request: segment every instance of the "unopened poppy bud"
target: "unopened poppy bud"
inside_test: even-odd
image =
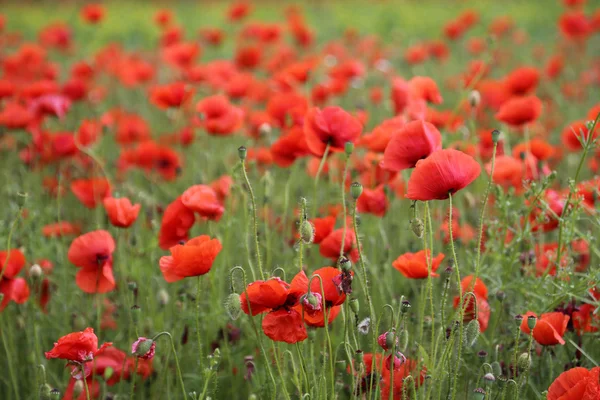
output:
[[[354,361],[357,366],[361,365],[364,361],[364,354],[362,350],[357,350],[355,353],[354,357]]]
[[[139,337],[132,345],[131,350],[131,354],[132,354],[141,359],[148,360],[152,359],[154,357],[156,345],[154,341],[150,339],[143,337]]]
[[[469,97],[469,102],[472,108],[474,108],[478,107],[481,102],[481,96],[479,92],[480,91],[474,90],[470,92]]]
[[[160,305],[161,304],[163,306],[167,305],[169,303],[170,297],[168,293],[165,289],[161,289],[157,294],[157,298]]]
[[[407,349],[409,341],[409,334],[407,330],[405,329],[403,329],[400,334],[399,341],[399,348],[403,351],[405,351]]]
[[[242,311],[240,299],[240,295],[236,293],[231,293],[226,299],[225,304],[225,308],[228,315],[232,320],[236,320],[241,315]]]
[[[496,379],[492,373],[486,373],[483,378],[486,383],[490,384],[494,382],[495,382]]]
[[[345,153],[348,157],[353,153],[354,149],[354,144],[351,142],[346,142],[344,147]]]
[[[352,267],[352,263],[350,259],[344,256],[342,256],[338,259],[337,263],[338,267],[343,271],[349,271]]]
[[[248,400],[258,400],[258,398],[256,394],[250,394],[248,398]]]
[[[519,357],[517,363],[519,370],[524,372],[528,371],[531,365],[531,356],[527,353],[522,353]]]
[[[493,143],[498,143],[500,136],[501,132],[498,130],[494,129],[491,134]]]
[[[411,305],[409,301],[407,300],[403,300],[401,304],[401,312],[404,314],[408,312],[411,307]]]
[[[472,399],[475,400],[482,400],[485,398],[486,394],[485,390],[481,388],[476,388],[475,390],[474,388]]]
[[[547,178],[548,182],[552,182],[556,179],[557,175],[557,174],[556,170],[552,170],[548,175]]]
[[[515,323],[517,327],[518,328],[519,328],[523,320],[523,316],[519,314],[514,317]]]
[[[51,398],[51,392],[52,388],[47,384],[43,383],[45,384],[41,384],[39,388],[39,398],[45,400],[50,400]]]
[[[502,372],[502,368],[501,364],[497,361],[495,361],[491,363],[492,371],[493,372],[495,376],[499,376]]]
[[[355,315],[358,315],[359,313],[360,305],[358,299],[354,298],[349,301],[350,308]]]
[[[301,223],[300,228],[300,235],[301,239],[305,244],[309,244],[313,242],[314,240],[314,232],[315,232],[313,224],[309,221],[305,220]]]
[[[113,375],[114,371],[112,367],[107,367],[105,370],[103,375],[104,379],[108,381]]]
[[[363,191],[363,187],[359,182],[356,182],[352,183],[350,191],[352,196],[354,200],[357,200],[361,195]]]
[[[503,291],[500,291],[496,292],[496,297],[499,301],[503,301],[506,297],[506,293]]]
[[[477,319],[472,319],[474,320],[469,321],[465,330],[465,334],[466,344],[469,346],[473,346],[476,342],[479,336],[480,332],[480,327],[479,323]]]
[[[410,221],[410,223],[412,232],[419,238],[423,238],[424,229],[424,225],[423,221],[419,218],[415,218]]]
[[[242,146],[241,145],[238,149],[238,155],[240,159],[242,161],[246,159],[247,155],[247,151],[246,147]]]
[[[382,334],[378,337],[378,343],[382,349],[387,350],[392,349],[394,346],[394,341],[397,345],[398,340],[394,332],[393,331],[389,331]]]
[[[33,264],[35,265],[32,265],[29,271],[29,275],[30,275],[32,279],[36,280],[41,277],[43,273],[42,268],[37,264]]]
[[[537,322],[537,318],[535,316],[531,315],[527,317],[527,324],[530,330],[533,330],[535,327]]]
[[[130,310],[131,312],[131,317],[134,323],[137,324],[139,321],[140,316],[141,312],[141,307],[135,305],[133,306],[132,306]]]

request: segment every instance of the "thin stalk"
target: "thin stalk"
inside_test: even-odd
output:
[[[246,171],[245,161],[241,160],[241,168],[243,175],[245,183],[246,183],[251,200],[252,206],[253,220],[254,238],[255,248],[257,263],[261,279],[265,279],[265,277],[262,268],[262,263],[259,243],[258,236],[258,226],[257,209],[255,195]]]
[[[183,396],[182,399],[188,398],[187,397],[187,392],[186,392],[184,383],[178,357],[176,351],[176,350],[173,339],[170,333],[165,331],[160,333],[156,335],[155,336],[152,340],[155,341],[161,336],[165,335],[169,337],[171,345],[171,348],[175,359],[178,376]]]
[[[456,254],[452,226],[453,204],[453,199],[452,194],[449,194],[449,232],[451,249],[455,267],[457,279],[457,285],[459,296],[459,310],[458,314],[459,320],[459,333],[457,347],[458,345],[456,363],[454,367],[452,388],[451,395],[451,399],[454,400],[456,397],[457,386],[460,367],[460,363],[462,350],[462,340],[464,327],[463,318],[464,318],[463,299],[459,265]]]
[[[135,357],[135,362],[134,360],[135,368],[131,378],[130,395],[130,399],[133,400],[134,398],[135,389],[136,379],[138,364],[138,359],[139,358]]]
[[[325,150],[322,157],[315,177],[314,184],[314,194],[313,198],[316,204],[317,200],[317,191],[319,179],[326,160],[329,154],[330,148],[330,143],[327,143]]]
[[[198,358],[202,364],[204,362],[202,352],[203,354],[202,348],[202,344],[200,328],[200,320],[201,300],[200,302],[201,294],[201,276],[198,276],[197,279],[196,302],[196,312],[195,314],[196,332],[198,348]]]
[[[10,329],[11,324],[3,324],[4,329],[1,333],[2,341],[3,346],[6,353],[6,358],[8,365],[9,373],[15,396],[15,399],[20,400],[20,394],[16,377],[13,364],[11,358],[11,354],[9,348],[10,348],[6,340],[6,330]]]
[[[84,384],[84,388],[86,397],[87,400],[90,400],[90,394],[86,376],[85,373],[85,368],[83,363],[79,365],[79,366],[82,378]]]

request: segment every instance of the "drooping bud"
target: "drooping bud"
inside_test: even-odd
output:
[[[313,292],[309,292],[301,297],[300,301],[303,306],[307,309],[311,311],[318,311],[322,309],[322,298],[321,294]]]
[[[131,349],[131,353],[137,357],[145,360],[149,360],[153,358],[155,353],[156,344],[153,340],[143,337],[139,337],[132,345]]]
[[[307,220],[303,220],[299,228],[301,240],[306,244],[310,244],[314,241],[315,231],[313,224],[309,221]]]
[[[241,145],[238,149],[238,155],[240,159],[242,161],[246,159],[247,155],[247,151],[246,147],[242,146]]]
[[[342,256],[338,259],[337,263],[338,267],[343,271],[349,271],[352,267],[352,263],[350,259],[344,256]]]
[[[354,298],[349,301],[350,308],[355,315],[356,316],[358,316],[359,312],[360,306],[359,302],[357,298]]]
[[[527,324],[530,330],[532,330],[535,328],[537,321],[537,317],[530,315],[527,319]]]
[[[467,346],[471,346],[472,347],[476,342],[479,336],[480,332],[480,327],[479,323],[477,319],[472,319],[474,320],[469,321],[465,330],[465,337]]]
[[[498,143],[501,133],[499,130],[494,129],[491,134],[493,143]]]
[[[361,195],[363,191],[363,186],[359,182],[356,182],[352,183],[350,191],[352,196],[354,200],[357,200]]]
[[[532,361],[530,354],[526,352],[521,354],[520,355],[518,359],[517,364],[519,371],[521,371],[525,372],[529,370]]]
[[[477,108],[481,102],[481,95],[478,90],[474,90],[470,92],[469,97],[469,102],[472,108]]]
[[[240,295],[236,293],[232,293],[225,299],[225,308],[228,315],[232,320],[236,320],[241,315],[242,311],[240,300]]]
[[[346,156],[350,157],[354,150],[354,144],[351,142],[346,142],[344,148]]]
[[[419,238],[423,238],[424,229],[424,225],[423,221],[419,218],[415,218],[410,221],[411,231]]]
[[[381,348],[386,351],[391,349],[395,346],[393,345],[398,343],[398,339],[393,329],[390,331],[385,332],[379,336],[377,341]]]
[[[41,384],[39,388],[39,398],[43,400],[48,400],[52,399],[51,394],[52,389],[48,384],[44,383],[45,384]]]

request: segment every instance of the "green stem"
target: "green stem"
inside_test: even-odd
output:
[[[449,194],[449,232],[451,249],[457,276],[457,285],[459,296],[459,308],[458,312],[459,322],[459,333],[457,347],[458,345],[456,363],[454,367],[453,376],[452,390],[450,399],[454,400],[456,397],[457,387],[459,374],[462,349],[462,341],[464,326],[463,320],[464,316],[463,303],[464,299],[463,298],[460,274],[459,265],[456,254],[452,226],[453,205],[452,194]]]
[[[198,350],[198,358],[202,364],[204,362],[202,352],[203,354],[202,348],[202,344],[200,326],[200,320],[201,300],[200,302],[201,294],[201,276],[198,276],[197,280],[196,301],[196,311],[195,315],[196,331]]]
[[[85,369],[84,364],[80,364],[80,370],[82,378],[84,384],[84,388],[87,400],[90,400],[90,395],[89,388],[87,383],[87,379],[85,375]]]
[[[6,360],[8,365],[9,373],[15,396],[15,399],[20,400],[20,394],[16,377],[13,364],[11,358],[11,354],[9,349],[10,347],[6,340],[6,330],[10,329],[11,324],[3,324],[4,329],[1,333],[2,341],[3,346],[6,353]]]
[[[132,374],[131,380],[130,393],[130,399],[133,400],[135,391],[136,378],[138,366],[138,359],[136,356],[134,362],[135,368]]]
[[[161,336],[165,335],[169,337],[171,345],[172,352],[176,363],[176,367],[181,388],[183,396],[182,399],[186,399],[187,397],[187,392],[186,392],[184,383],[178,357],[174,343],[173,339],[170,333],[165,331],[160,333],[155,336],[152,340],[155,341]]]
[[[253,222],[254,236],[255,248],[257,263],[261,279],[265,279],[265,277],[262,269],[262,265],[260,249],[258,237],[258,226],[257,209],[255,197],[254,192],[247,174],[246,168],[244,160],[241,160],[241,167],[244,179],[247,186],[249,194],[251,199],[253,216]]]

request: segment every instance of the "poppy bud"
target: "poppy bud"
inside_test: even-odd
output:
[[[407,349],[409,340],[409,334],[407,330],[405,329],[403,329],[400,334],[399,343],[399,348],[403,351],[405,351]]]
[[[518,368],[519,370],[524,372],[528,371],[531,365],[531,356],[527,353],[522,353],[519,357],[517,363]]]
[[[485,398],[486,394],[485,390],[484,390],[481,388],[476,388],[475,390],[474,388],[472,399],[475,400],[482,400]]]
[[[59,390],[57,389],[52,389],[49,394],[50,397],[49,398],[53,400],[57,400],[59,399],[61,394]]]
[[[474,90],[470,92],[469,97],[469,102],[472,108],[474,108],[478,107],[481,102],[481,96],[479,92],[480,91]]]
[[[363,186],[358,182],[354,182],[351,186],[351,194],[354,200],[357,200],[361,195],[363,191]]]
[[[424,225],[423,221],[419,218],[415,218],[410,221],[411,228],[413,232],[418,238],[422,238],[423,237],[424,229]]]
[[[338,259],[337,263],[338,267],[343,271],[348,271],[352,268],[352,264],[351,260],[344,256],[342,256]]]
[[[137,286],[136,282],[131,281],[127,283],[129,290],[133,291],[137,290]]]
[[[238,155],[240,159],[242,161],[246,159],[247,155],[247,151],[246,147],[242,146],[241,145],[238,149]]]
[[[136,305],[132,306],[130,310],[131,312],[131,317],[135,325],[136,324],[139,322],[139,318],[141,313],[141,307],[140,307]]]
[[[43,273],[42,269],[37,263],[30,267],[29,274],[30,275],[32,279],[36,280],[41,277]]]
[[[154,357],[156,345],[154,341],[150,339],[144,337],[140,337],[132,344],[131,353],[137,357],[146,360],[150,360]]]
[[[250,394],[248,398],[248,400],[258,400],[258,398],[256,394]]]
[[[491,134],[493,143],[498,143],[500,135],[501,134],[499,130],[494,129]]]
[[[355,315],[358,316],[359,311],[360,307],[358,299],[354,298],[349,301],[350,308]]]
[[[162,289],[157,293],[157,297],[159,304],[161,304],[163,306],[167,305],[169,302],[170,297],[169,296],[168,292],[164,289]]]
[[[502,374],[502,368],[499,362],[497,361],[495,361],[491,364],[492,370],[495,376],[498,376]]]
[[[225,304],[225,308],[228,315],[232,320],[236,320],[240,316],[242,311],[240,299],[240,295],[236,293],[231,293],[226,299]]]
[[[393,348],[394,344],[394,341],[397,345],[398,341],[398,340],[393,330],[384,333],[379,336],[377,341],[381,348],[385,350],[389,350]]]
[[[308,293],[302,296],[300,300],[301,304],[302,304],[307,308],[312,311],[317,311],[321,310],[321,306],[322,296],[318,293],[308,292]]]
[[[531,315],[527,317],[527,324],[530,330],[533,330],[536,325],[537,319],[535,316]]]
[[[350,157],[354,150],[354,144],[351,142],[346,142],[344,148],[346,156]]]
[[[301,223],[300,228],[300,235],[301,239],[305,244],[309,244],[313,242],[314,240],[314,228],[313,224],[309,221],[305,220]]]
[[[114,371],[113,368],[109,367],[108,366],[105,370],[103,375],[104,379],[108,381],[113,375]]]
[[[338,371],[342,373],[344,373],[347,369],[347,364],[346,360],[340,360],[336,362],[336,366]]]
[[[354,361],[357,366],[361,365],[364,361],[364,354],[362,350],[356,350],[354,357]]]
[[[410,302],[407,300],[403,300],[401,304],[401,311],[403,314],[407,313],[411,306]]]
[[[52,388],[47,384],[43,383],[45,384],[41,384],[39,390],[39,398],[45,400],[50,400],[51,398],[51,392]]]
[[[503,291],[500,291],[496,292],[496,297],[499,301],[503,301],[506,297],[506,293]]]
[[[496,380],[493,374],[491,373],[486,373],[483,378],[486,383],[489,384],[493,383]]]
[[[520,328],[521,322],[522,324],[523,316],[519,314],[514,317],[515,323],[518,328]]]
[[[479,323],[477,319],[474,319],[468,322],[465,332],[465,334],[466,344],[469,346],[473,346],[476,342],[480,333],[480,327]]]

